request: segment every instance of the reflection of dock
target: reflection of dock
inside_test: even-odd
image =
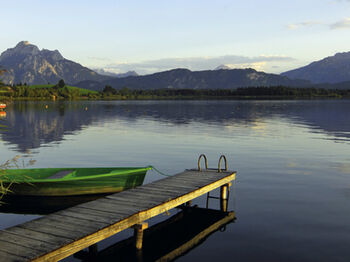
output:
[[[124,230],[134,226],[136,241],[136,249],[142,249],[143,233],[148,224],[144,222],[149,219],[188,202],[217,188],[221,188],[221,201],[227,201],[229,184],[235,179],[235,172],[227,171],[227,163],[225,170],[221,170],[219,161],[219,169],[208,169],[201,171],[200,167],[195,170],[188,170],[182,173],[145,185],[75,206],[11,228],[0,231],[0,261],[7,261],[58,261]]]
[[[164,221],[149,228],[144,231],[144,241],[142,251],[135,251],[134,237],[129,238],[98,252],[80,252],[73,256],[79,258],[83,261],[126,261],[130,262],[151,261],[169,261],[173,260],[201,244],[208,236],[217,231],[225,229],[226,225],[234,221],[235,217],[234,212],[225,212],[216,210],[192,207],[185,207],[183,211]]]

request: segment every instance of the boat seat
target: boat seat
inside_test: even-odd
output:
[[[64,171],[60,171],[47,178],[48,179],[57,179],[62,178],[69,174],[73,172],[75,170],[62,170]]]

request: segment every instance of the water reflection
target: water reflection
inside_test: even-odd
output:
[[[153,121],[175,125],[188,125],[195,122],[208,125],[239,126],[248,126],[258,129],[263,127],[265,121],[275,118],[284,118],[297,124],[308,126],[312,132],[319,132],[337,137],[339,141],[349,141],[350,135],[350,115],[346,113],[350,111],[350,101],[344,100],[327,100],[323,101],[148,101],[112,102],[90,101],[66,102],[15,102],[7,108],[7,115],[4,122],[9,126],[9,131],[1,133],[1,139],[14,146],[16,151],[24,153],[29,150],[39,148],[44,145],[58,143],[65,139],[65,135],[75,134],[91,125],[101,124],[118,121],[125,121],[130,124],[140,120]]]
[[[46,103],[15,103],[8,108],[6,122],[11,127],[10,131],[0,134],[0,155],[3,160],[11,158],[14,150],[24,152],[29,149],[40,148],[34,157],[41,167],[80,166],[142,166],[152,164],[167,174],[174,174],[195,166],[199,153],[207,153],[210,166],[216,166],[218,156],[223,152],[229,159],[229,168],[238,170],[237,184],[239,223],[228,227],[225,233],[214,234],[194,250],[185,254],[179,261],[225,261],[229,257],[241,261],[335,261],[348,261],[350,256],[348,245],[350,241],[349,175],[350,101],[345,100],[321,101],[180,101],[79,102],[51,103],[45,108]],[[1,214],[0,224],[3,228],[28,220],[27,216]],[[146,184],[162,177],[152,172],[145,179]],[[198,199],[199,204],[204,205],[206,199]],[[38,142],[33,147],[32,138]],[[45,133],[42,127],[48,127]]]
[[[97,195],[78,196],[60,197],[47,197],[35,196],[13,196],[9,195],[4,197],[2,200],[3,203],[0,206],[0,213],[24,214],[43,215],[49,214],[55,212],[80,204],[97,199],[106,195]]]
[[[143,251],[135,251],[135,242],[134,237],[126,239],[100,251],[90,248],[90,252],[79,252],[73,256],[83,261],[144,261],[171,261],[181,256],[204,243],[207,238],[212,234],[218,231],[224,231],[229,224],[235,222],[235,212],[224,212],[216,210],[195,207],[193,208],[187,208],[168,219],[149,228],[144,231]]]

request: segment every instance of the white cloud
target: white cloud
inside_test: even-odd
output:
[[[298,29],[298,25],[296,24],[288,24],[287,27],[289,30],[294,30]]]
[[[255,57],[250,57],[231,55],[224,55],[226,56],[210,57],[199,57],[177,58],[168,58],[136,62],[124,62],[109,64],[103,67],[106,71],[118,73],[129,71],[133,70],[141,74],[146,74],[178,68],[185,68],[196,71],[201,70],[211,70],[220,65],[226,65],[232,68],[253,68],[257,70],[264,70],[272,63],[288,63],[296,60],[293,58],[281,55],[277,56],[263,55]]]
[[[331,29],[345,29],[350,28],[350,18],[345,18],[335,23],[329,25]]]
[[[88,57],[89,60],[102,61],[111,61],[111,59],[110,58],[102,57],[93,57],[92,56]]]
[[[350,0],[332,0],[328,2],[330,3],[328,4],[334,4],[345,3],[343,2],[347,3],[350,3]]]
[[[309,27],[317,25],[321,25],[323,23],[319,21],[305,21],[305,22],[290,24],[287,25],[287,28],[290,30],[294,30],[299,29],[305,27]]]
[[[296,30],[307,27],[311,27],[316,25],[320,25],[326,27],[327,27],[332,30],[341,29],[346,29],[350,28],[350,17],[348,17],[333,23],[325,23],[318,21],[309,21],[298,23],[292,23],[287,25],[286,27],[290,30]],[[345,0],[348,2],[350,2],[350,0]]]

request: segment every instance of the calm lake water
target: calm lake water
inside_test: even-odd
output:
[[[318,100],[314,101],[182,101],[40,102],[18,102],[9,106],[6,117],[0,121],[8,126],[8,131],[0,133],[0,161],[4,162],[16,155],[22,155],[25,161],[36,160],[34,167],[61,167],[134,166],[152,165],[168,174],[175,174],[189,168],[195,168],[199,154],[206,153],[210,167],[216,167],[219,156],[224,153],[228,159],[229,169],[237,171],[236,189],[230,198],[229,209],[235,211],[237,219],[226,227],[224,232],[217,231],[198,246],[182,256],[177,261],[350,261],[350,100]],[[39,216],[4,213],[0,213],[0,228],[5,228]],[[102,248],[112,244],[120,238],[127,237],[131,231],[126,231],[102,243]],[[160,179],[161,175],[151,170],[145,179],[145,183]],[[194,204],[204,206],[206,197],[195,199]],[[218,208],[218,203],[211,199],[211,208]],[[164,216],[159,216],[152,223],[164,220]],[[172,239],[175,235],[169,235],[168,240]],[[73,257],[66,260],[78,260]]]

